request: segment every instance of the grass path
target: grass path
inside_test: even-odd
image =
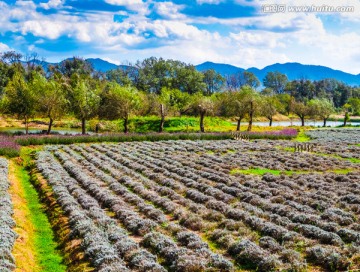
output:
[[[13,217],[16,223],[15,231],[19,236],[14,245],[13,254],[15,258],[16,264],[16,271],[36,271],[41,269],[37,263],[36,256],[35,243],[34,245],[35,230],[33,225],[31,221],[31,213],[26,201],[24,188],[17,176],[16,170],[18,167],[12,159],[9,163],[9,177],[11,185],[9,190],[12,200],[14,213]]]
[[[15,229],[19,236],[15,243],[13,254],[16,260],[17,271],[42,271],[61,272],[66,271],[65,267],[62,263],[62,258],[56,249],[57,244],[54,242],[52,229],[46,215],[43,210],[42,206],[39,201],[38,194],[30,182],[30,178],[26,170],[15,162],[15,160],[10,160],[9,176],[11,183],[10,192],[14,207],[14,218],[17,225]]]

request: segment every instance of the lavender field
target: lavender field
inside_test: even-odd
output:
[[[290,150],[293,143],[288,141],[265,141],[261,140],[250,142],[224,140],[220,141],[175,141],[57,146],[49,146],[39,153],[36,163],[39,171],[51,186],[58,203],[68,217],[73,239],[81,239],[81,249],[96,271],[343,271],[360,268],[360,164],[346,158],[346,153],[359,153],[360,145],[344,142],[339,156],[338,142],[318,143],[314,152],[295,153]]]

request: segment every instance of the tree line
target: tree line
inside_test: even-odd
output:
[[[253,117],[262,116],[267,118],[271,127],[273,118],[278,113],[289,115],[291,113],[296,114],[301,120],[303,125],[307,117],[320,118],[324,120],[324,127],[328,118],[337,109],[342,109],[347,114],[360,114],[360,88],[352,87],[333,79],[314,81],[303,79],[289,81],[286,75],[276,72],[270,72],[265,76],[262,88],[260,81],[253,73],[246,71],[224,77],[212,69],[200,72],[192,65],[176,60],[167,60],[153,57],[103,73],[94,70],[91,64],[82,58],[76,57],[65,60],[56,65],[43,68],[36,54],[25,57],[13,50],[0,54],[0,94],[1,98],[0,109],[2,113],[15,115],[24,121],[27,134],[29,119],[36,116],[49,118],[48,135],[50,132],[54,121],[60,119],[67,114],[72,114],[81,121],[82,133],[86,134],[86,122],[95,117],[108,120],[122,119],[124,124],[124,133],[128,132],[128,120],[131,115],[158,115],[160,120],[158,131],[162,133],[166,116],[195,115],[200,117],[200,131],[204,132],[204,118],[209,115],[237,118],[237,130],[240,130],[241,123],[246,117],[249,121],[248,132],[252,129]]]

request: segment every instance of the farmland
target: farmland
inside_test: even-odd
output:
[[[77,242],[78,246],[84,257],[80,262],[86,262],[97,271],[249,271],[253,270],[264,271],[340,271],[359,268],[360,226],[359,222],[360,206],[360,165],[348,158],[352,154],[358,154],[360,147],[354,143],[354,138],[346,134],[350,139],[343,138],[341,150],[337,141],[333,140],[317,144],[314,152],[295,153],[290,151],[294,142],[261,140],[247,142],[230,140],[208,141],[178,141],[138,142],[111,144],[86,144],[48,146],[37,154],[36,165],[38,173],[51,189],[58,205],[67,219],[70,230],[69,239]],[[359,135],[359,130],[352,130],[353,136]]]
[[[19,157],[9,160],[0,158],[0,271],[50,271],[54,272],[73,271],[185,271],[355,271],[360,268],[360,150],[359,129],[327,129],[306,131],[293,140],[254,139],[248,140],[234,140],[219,137],[215,140],[197,139],[187,140],[161,139],[157,141],[95,142],[22,147]],[[296,142],[310,138],[310,142]]]

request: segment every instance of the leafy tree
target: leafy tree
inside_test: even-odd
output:
[[[53,71],[58,71],[68,78],[71,78],[74,74],[84,76],[89,76],[93,74],[94,72],[94,68],[93,68],[91,63],[79,57],[72,57],[74,58],[67,59],[58,64],[55,67],[49,68]]]
[[[347,102],[350,97],[351,99],[351,87],[343,83],[340,83],[335,90],[334,101],[335,106],[341,108],[339,107],[343,107]]]
[[[288,81],[288,79],[286,75],[281,73],[277,71],[273,72],[268,72],[263,80],[263,82],[264,86],[273,90],[275,94],[281,94],[283,93],[285,88]]]
[[[226,80],[227,88],[230,90],[236,90],[244,86],[248,86],[252,88],[257,88],[260,86],[260,82],[254,73],[247,71],[243,71],[227,77]]]
[[[289,94],[294,97],[297,101],[302,101],[302,102],[313,99],[315,96],[315,87],[312,81],[304,79],[299,79],[301,80],[295,80],[288,82],[285,88],[285,92]]]
[[[165,117],[169,114],[169,112],[175,113],[179,113],[183,110],[187,109],[188,106],[190,101],[190,96],[186,93],[184,93],[177,89],[173,89],[163,88],[161,92],[157,98],[158,103],[159,104],[155,106],[160,110],[161,122],[160,120],[159,132],[162,132],[165,121]]]
[[[278,96],[267,96],[262,98],[261,113],[263,115],[269,120],[269,126],[272,126],[273,118],[274,115],[276,115],[276,113],[280,112],[283,110],[283,106],[282,104],[277,97]]]
[[[261,95],[266,96],[270,96],[274,95],[274,93],[273,89],[267,87],[265,88],[261,91]]]
[[[139,90],[159,94],[162,88],[176,89],[192,94],[200,91],[204,91],[205,87],[205,83],[203,81],[203,74],[197,71],[194,66],[183,62],[172,60],[166,60],[159,58],[152,57],[144,60],[142,62],[138,61],[136,65],[138,72],[138,78],[135,85]]]
[[[348,104],[350,105],[353,115],[360,115],[360,98],[351,98],[348,100]]]
[[[205,90],[205,84],[203,80],[204,75],[200,72],[196,70],[195,66],[191,65],[184,65],[184,66],[175,70],[176,75],[174,77],[171,84],[172,88],[178,89],[189,94],[194,94],[198,92],[204,92]]]
[[[257,92],[252,88],[248,86],[245,86],[241,88],[244,93],[244,100],[247,105],[249,120],[249,124],[247,130],[247,131],[251,131],[252,130],[253,118],[260,112],[261,102],[261,98],[259,93]]]
[[[26,134],[28,134],[28,124],[29,118],[35,114],[36,104],[36,94],[26,81],[23,74],[17,70],[12,78],[8,83],[5,89],[5,95],[2,102],[3,106],[5,112],[17,115],[19,119],[23,119],[25,123]]]
[[[125,69],[119,68],[111,70],[106,72],[106,77],[108,81],[114,81],[120,85],[123,86],[127,86],[132,84],[133,83],[130,77],[131,76],[130,72],[131,68],[129,66],[129,69]]]
[[[316,81],[314,82],[315,88],[315,96],[318,98],[323,98],[328,99],[334,102],[335,104],[335,96],[336,90],[339,84],[341,84],[342,83],[334,79],[321,79],[323,80]]]
[[[204,75],[203,80],[205,84],[205,93],[206,95],[210,95],[221,90],[225,81],[224,77],[223,77],[213,69],[210,69],[203,72]]]
[[[309,115],[310,115],[310,110],[308,106],[303,102],[301,102],[293,101],[292,108],[293,112],[301,119],[302,125],[303,126],[305,126],[305,117]]]
[[[66,99],[65,93],[62,87],[60,82],[54,79],[47,80],[44,76],[37,72],[33,74],[33,79],[30,86],[33,90],[33,92],[37,94],[36,99],[37,97],[37,111],[41,114],[49,118],[49,124],[47,134],[50,134],[54,120],[64,115],[67,109],[68,103]]]
[[[115,120],[121,118],[124,122],[124,133],[128,133],[128,124],[129,116],[134,113],[141,108],[142,104],[143,98],[140,92],[136,88],[129,86],[121,86],[114,82],[110,82],[112,83],[108,83],[101,95],[101,104],[99,113],[100,117],[102,117],[111,120]]]
[[[193,101],[191,107],[193,111],[193,113],[199,115],[200,117],[200,130],[201,132],[205,132],[204,121],[205,116],[211,114],[213,114],[215,110],[215,105],[214,101],[212,97],[205,96],[201,93],[197,93],[193,95]]]
[[[246,91],[242,90],[237,90],[239,91],[231,92],[227,92],[223,94],[222,107],[223,109],[222,114],[226,116],[231,117],[236,116],[237,120],[237,126],[236,131],[240,131],[241,122],[246,116],[248,112],[248,105],[245,100],[246,96]]]
[[[7,84],[9,80],[9,65],[6,63],[2,61],[0,61],[0,97],[1,97]]]
[[[21,55],[23,54],[13,51],[5,51],[7,52],[0,53],[0,57],[2,61],[9,64],[20,63],[23,56]]]
[[[350,119],[349,110],[351,106],[349,104],[345,104],[344,106],[343,104],[343,109],[345,113],[344,117],[344,121],[343,126],[346,126],[347,122],[351,120]]]
[[[279,107],[280,113],[284,114],[289,115],[291,111],[292,102],[292,98],[289,94],[284,93],[276,95],[277,98],[283,106],[280,109]]]
[[[353,88],[352,91],[352,98],[359,98],[360,100],[360,87],[355,87],[357,88]]]
[[[323,127],[327,126],[326,125],[327,120],[330,116],[333,112],[334,114],[335,109],[332,103],[327,99],[321,98],[323,99],[314,99],[309,101],[308,105],[310,113],[314,116],[318,116],[323,119],[324,123],[323,122]]]
[[[241,122],[247,115],[249,118],[249,124],[247,130],[251,132],[252,128],[253,118],[260,112],[261,104],[261,97],[259,93],[252,88],[248,86],[243,86],[238,91],[232,92],[228,92],[224,94],[223,103],[223,113],[225,113],[225,116],[237,116],[237,131],[241,130],[240,129]]]
[[[100,90],[99,82],[93,79],[88,76],[81,76],[78,74],[73,74],[71,77],[70,87],[69,94],[69,99],[73,113],[81,122],[82,130],[82,134],[86,134],[86,121],[92,118],[97,115],[98,110],[100,101]]]
[[[137,82],[136,87],[140,90],[152,93],[159,93],[162,88],[169,86],[169,76],[170,76],[168,64],[165,60],[161,58],[157,59],[156,57],[151,57],[143,60],[142,62],[138,61],[136,64],[138,71],[139,77]]]

